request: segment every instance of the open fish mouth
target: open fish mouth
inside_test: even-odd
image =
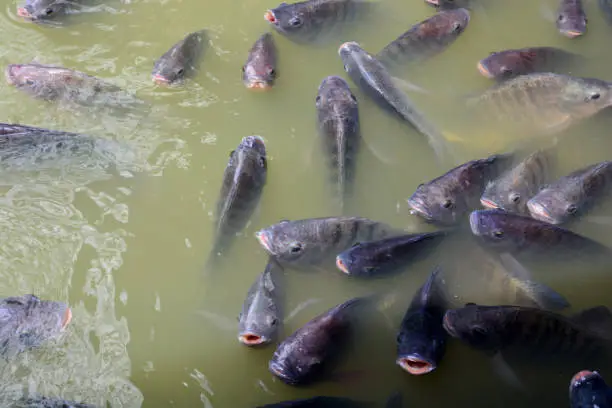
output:
[[[528,209],[531,216],[535,219],[545,222],[553,224],[559,224],[552,216],[549,210],[543,205],[535,201],[530,200],[527,204]]]
[[[498,209],[501,207],[498,205],[493,201],[487,198],[482,197],[480,200],[482,206],[489,209]]]
[[[417,355],[407,355],[397,359],[397,364],[403,369],[407,372],[413,375],[424,375],[436,369],[435,365],[423,358]]]
[[[26,7],[18,7],[17,10],[17,15],[20,17],[27,19],[33,19],[33,18],[32,14],[28,11]]]
[[[269,236],[269,233],[264,230],[263,230],[256,232],[255,235],[260,244],[269,254],[274,255],[275,255],[274,251],[272,249]]]
[[[426,0],[426,4],[427,3],[430,5],[435,6],[439,6],[440,4],[439,0]]]
[[[243,333],[238,336],[239,341],[243,344],[249,346],[258,346],[267,343],[267,341],[264,337],[251,332],[246,332],[248,333]]]
[[[470,214],[469,219],[469,221],[471,230],[474,235],[479,236],[481,235],[480,230],[479,221],[480,219],[478,211],[474,211]]]
[[[480,73],[484,76],[491,79],[495,77],[494,76],[490,71],[484,64],[482,61],[477,64],[477,68]]]
[[[575,38],[580,36],[584,34],[584,31],[578,30],[573,30],[569,29],[571,30],[561,30],[561,33],[567,37],[571,38]]]
[[[72,313],[70,308],[68,307],[67,307],[63,317],[61,328],[61,330],[63,330],[68,326],[72,319]]]
[[[263,80],[253,79],[254,80],[250,80],[246,81],[246,86],[249,90],[258,91],[267,91],[271,89],[272,87],[270,84]]]
[[[443,319],[443,327],[448,334],[453,337],[457,337],[456,333],[451,322],[451,317],[449,317],[449,313],[451,313],[451,311],[447,311],[444,316]]]
[[[297,382],[294,378],[287,373],[283,366],[275,361],[270,361],[269,366],[269,371],[284,382],[288,384],[296,384]]]
[[[278,24],[278,21],[273,11],[271,10],[267,10],[264,14],[264,19],[267,21],[272,24]]]
[[[426,210],[422,202],[416,200],[410,199],[408,199],[407,202],[411,209],[410,212],[413,215],[418,215],[426,219],[427,220],[431,220],[432,218]]]
[[[583,370],[574,375],[570,383],[570,387],[575,387],[580,385],[584,382],[589,380],[593,378],[600,377],[600,375],[597,371]]]
[[[336,259],[336,265],[339,270],[348,275],[350,275],[350,272],[348,268],[339,255]]]
[[[14,85],[17,83],[16,79],[17,71],[18,71],[20,67],[19,66],[14,64],[9,64],[5,69],[5,77],[7,81],[10,85]]]
[[[168,85],[172,82],[170,80],[163,76],[159,74],[155,74],[152,78],[153,82],[157,84],[158,85]]]

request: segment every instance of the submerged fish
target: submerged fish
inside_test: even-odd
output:
[[[258,408],[364,408],[369,407],[372,405],[342,397],[322,396],[318,396],[316,397],[287,401],[278,402],[257,407]]]
[[[416,293],[402,321],[397,339],[397,364],[408,373],[415,375],[426,374],[436,369],[443,357],[446,349],[447,334],[443,327],[442,322],[447,305],[445,297],[438,286],[437,278],[440,269],[436,268],[424,284]]]
[[[40,299],[33,295],[24,295],[17,297],[9,297],[0,300],[0,353],[4,356],[13,356],[19,353],[39,346],[48,340],[59,335],[65,329],[72,319],[72,314],[70,309],[65,303]]]
[[[396,114],[426,137],[430,145],[440,158],[446,157],[449,153],[444,136],[421,112],[417,110],[413,103],[393,82],[392,78],[383,64],[363,49],[355,42],[348,42],[341,45],[338,52],[343,62],[345,70],[353,82],[374,100],[379,106]]]
[[[448,233],[442,231],[437,232],[402,235],[369,242],[359,243],[336,256],[336,264],[337,268],[348,275],[363,277],[380,276],[397,270],[406,266],[406,264],[418,257],[423,252],[436,247]]]
[[[175,44],[167,51],[155,62],[152,72],[153,81],[159,85],[169,85],[181,81],[185,78],[193,75],[197,69],[198,62],[202,54],[206,37],[206,30],[201,30],[187,35],[181,40]]]
[[[413,212],[430,221],[442,224],[455,224],[461,221],[470,211],[479,207],[480,198],[487,183],[494,179],[512,163],[512,155],[494,155],[487,158],[470,161],[452,169],[441,176],[418,186],[416,190],[407,201]]]
[[[17,7],[17,15],[25,19],[38,23],[47,23],[56,22],[61,19],[80,5],[78,0],[67,1],[65,0],[26,0]]]
[[[386,236],[397,235],[397,231],[386,224],[359,217],[330,217],[328,218],[316,218],[292,221],[285,220],[257,232],[256,237],[264,249],[279,262],[296,266],[300,265],[304,266],[321,264],[358,242],[380,239]]]
[[[451,45],[467,27],[470,20],[470,13],[465,9],[460,8],[449,10],[443,10],[437,13],[425,20],[415,25],[384,48],[375,57],[385,65],[411,63],[422,61],[435,55],[441,52]]]
[[[217,256],[218,253],[228,248],[236,234],[241,231],[246,225],[258,203],[267,179],[267,168],[266,149],[263,139],[258,136],[248,136],[243,138],[237,148],[230,153],[230,157],[224,173],[222,185],[217,205],[215,241],[211,253],[211,257]]]
[[[609,24],[612,24],[612,0],[598,0],[599,7],[602,12],[603,16]]]
[[[612,180],[612,161],[605,161],[575,171],[565,176],[543,189],[528,202],[529,212],[533,218],[554,224],[561,224],[588,212],[598,200],[603,198],[611,192]]]
[[[497,208],[516,213],[527,215],[529,212],[527,206],[528,200],[535,195],[548,180],[550,176],[552,161],[552,156],[550,151],[538,150],[528,156],[514,167],[503,174],[498,178],[488,183],[480,200],[483,206],[489,208]]]
[[[95,408],[95,406],[93,405],[77,402],[60,399],[43,397],[30,397],[28,398],[22,398],[17,401],[13,402],[8,408]]]
[[[277,76],[277,52],[273,37],[271,33],[263,33],[254,44],[250,50],[245,64],[242,68],[242,77],[244,85],[249,89],[260,90],[268,90],[273,86]]]
[[[556,25],[560,33],[570,38],[574,38],[583,35],[586,31],[587,23],[587,19],[582,2],[582,0],[560,0],[559,8],[558,8]]]
[[[612,408],[612,391],[603,378],[597,371],[593,371],[583,370],[574,375],[570,382],[569,390],[570,408]]]
[[[281,278],[282,268],[277,262],[270,258],[264,271],[257,278],[249,290],[239,317],[239,341],[248,346],[256,346],[266,344],[275,340],[281,325],[282,318],[282,314],[280,302],[280,292],[282,289],[278,287]]]
[[[349,86],[342,78],[335,76],[329,76],[323,80],[319,87],[318,94],[316,98],[316,105],[318,116],[318,128],[332,174],[332,179],[341,208],[344,208],[344,202],[347,196],[352,190],[355,167],[355,160],[360,140],[358,103]]]
[[[492,120],[497,127],[503,126],[509,130],[538,135],[550,134],[562,131],[578,121],[585,119],[612,105],[612,86],[610,82],[592,78],[583,78],[551,73],[534,73],[513,78],[494,86],[472,101],[471,106],[483,121]]]
[[[511,49],[492,53],[487,57],[478,62],[477,67],[480,73],[484,76],[491,79],[504,80],[518,76],[538,72],[556,72],[558,67],[562,67],[570,64],[578,59],[577,55],[558,48],[550,47],[529,47],[520,49]]]
[[[426,3],[439,9],[442,10],[458,8],[468,8],[473,1],[471,0],[425,0]]]
[[[264,16],[265,20],[279,33],[291,40],[300,43],[316,42],[332,30],[354,20],[370,6],[367,1],[359,0],[308,0],[290,4],[282,3],[275,8],[267,10]]]

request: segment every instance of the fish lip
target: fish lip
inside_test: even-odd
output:
[[[583,370],[574,375],[570,383],[570,387],[575,387],[581,385],[583,382],[595,377],[601,377],[601,376],[597,371]]]
[[[493,201],[490,199],[483,197],[481,197],[480,201],[482,206],[489,209],[500,209],[501,207]]]
[[[271,362],[270,360],[268,367],[270,372],[284,382],[290,384],[295,384],[296,382],[285,370],[283,366],[277,362],[273,360]]]
[[[348,50],[349,47],[355,45],[359,46],[358,45],[358,43],[354,41],[349,41],[341,44],[338,49],[338,53],[341,54],[343,50]]]
[[[272,255],[276,255],[272,249],[270,243],[269,236],[268,232],[264,230],[260,230],[255,233],[255,237],[256,237],[260,244],[266,251]]]
[[[268,343],[269,341],[265,336],[259,335],[253,332],[249,331],[248,332],[240,333],[237,339],[243,344],[250,347],[260,346]]]
[[[270,23],[271,24],[278,25],[278,20],[275,15],[273,11],[273,10],[268,9],[264,14],[264,19]]]
[[[425,0],[426,2],[427,3],[434,6],[439,6],[440,4],[441,3],[437,0]]]
[[[477,68],[480,73],[484,76],[490,79],[492,79],[495,77],[485,66],[481,60],[477,65]]]
[[[34,19],[31,13],[28,11],[26,7],[18,7],[17,10],[17,14],[18,16],[23,18],[32,20]]]
[[[477,236],[480,236],[479,223],[479,211],[474,211],[470,214],[469,219],[470,227],[473,234]]]
[[[65,330],[69,323],[71,322],[72,318],[72,313],[70,308],[68,307],[67,307],[64,313],[63,319],[62,321],[61,330]]]
[[[444,315],[442,324],[444,329],[451,337],[458,337],[454,329],[449,321],[449,312],[451,311],[447,311]]]
[[[404,370],[409,373],[413,375],[423,375],[431,372],[436,369],[436,364],[425,358],[417,353],[410,354],[402,355],[397,358],[396,363]],[[415,363],[422,364],[424,367],[415,367],[410,365],[410,363]]]
[[[5,77],[7,81],[10,85],[15,85],[16,83],[15,75],[13,72],[14,69],[18,68],[18,66],[14,64],[9,64],[5,69]]]
[[[433,220],[433,217],[429,215],[429,214],[426,210],[421,202],[410,198],[406,200],[408,204],[411,208],[413,210],[420,216],[426,219],[427,220]]]
[[[171,81],[160,74],[154,74],[152,78],[153,82],[157,84],[158,85],[168,85],[172,82]]]
[[[540,221],[549,223],[554,224],[559,224],[552,216],[549,210],[542,204],[532,200],[529,200],[527,204],[528,209],[531,216],[533,218]]]
[[[574,30],[569,29],[567,30],[560,30],[561,34],[565,35],[567,37],[571,38],[575,38],[583,35],[584,33],[584,31]]]
[[[269,90],[273,87],[265,81],[264,80],[260,80],[254,79],[256,80],[251,80],[245,81],[245,86],[246,84],[247,89],[255,91],[267,91]]]
[[[338,255],[336,258],[336,265],[338,269],[342,272],[347,275],[351,275],[351,274],[346,264],[342,259],[341,255]]]

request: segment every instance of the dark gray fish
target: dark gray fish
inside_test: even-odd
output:
[[[349,86],[342,78],[335,76],[329,76],[323,80],[320,85],[316,99],[316,105],[318,117],[318,126],[319,132],[332,174],[332,179],[336,192],[336,196],[340,201],[340,205],[343,210],[345,200],[352,190],[355,168],[355,161],[360,139],[358,103]]]
[[[357,0],[309,0],[290,4],[282,3],[275,8],[267,10],[264,15],[264,19],[280,34],[297,43],[306,43],[319,42],[323,38],[328,37],[331,32],[355,20],[365,12],[371,6],[367,1]]]
[[[505,80],[518,76],[538,72],[555,72],[561,67],[565,67],[579,60],[578,55],[566,51],[558,48],[550,47],[529,47],[520,49],[510,49],[497,52],[493,52],[487,57],[478,62],[477,67],[480,73],[485,77],[498,80]]]
[[[447,337],[448,336],[442,325],[443,318],[447,307],[447,302],[444,295],[438,285],[437,280],[439,269],[435,268],[421,288],[415,294],[410,305],[403,318],[397,338],[397,364],[408,373],[415,375],[423,375],[435,370],[445,354]]]
[[[60,399],[42,397],[32,397],[28,398],[23,398],[11,404],[8,408],[95,408],[95,406],[93,405]]]
[[[97,78],[78,71],[60,67],[31,63],[33,64],[11,64],[6,67],[5,74],[7,82],[11,85],[33,97],[49,101],[62,102],[67,102],[89,107],[134,107],[143,106],[144,102],[115,85],[108,83]]]
[[[363,302],[364,298],[353,298],[335,307],[316,317],[297,330],[279,345],[269,363],[270,372],[287,384],[296,385],[311,383],[317,380],[328,367],[331,361],[339,354],[350,339],[352,330],[352,312],[354,307]]]
[[[432,6],[436,7],[438,9],[442,10],[458,8],[466,8],[470,7],[473,2],[472,0],[425,0],[425,2]]]
[[[544,184],[549,180],[550,176],[553,159],[551,152],[542,150],[539,150],[529,155],[514,167],[503,174],[500,177],[489,182],[480,200],[482,205],[487,208],[496,208],[515,213],[529,215],[527,205],[528,200],[538,193]]]
[[[596,371],[583,370],[574,375],[570,382],[569,390],[570,408],[612,408],[612,391],[600,374]]]
[[[402,235],[369,242],[359,243],[336,256],[336,265],[339,270],[350,276],[369,277],[384,275],[406,267],[406,265],[424,252],[428,252],[437,246],[447,234],[445,231]]]
[[[0,354],[6,357],[15,355],[19,353],[39,346],[49,339],[56,337],[65,329],[72,319],[72,314],[70,309],[65,303],[53,301],[41,300],[33,295],[25,295],[17,297],[9,297],[0,300]]]
[[[470,13],[466,9],[458,8],[457,9],[445,10],[438,12],[431,17],[415,25],[384,48],[375,56],[379,61],[389,67],[394,64],[416,63],[431,57],[443,51],[454,42],[467,27],[470,20]]]
[[[354,83],[375,101],[379,106],[396,114],[402,119],[407,122],[419,132],[425,136],[439,158],[448,157],[449,152],[444,135],[417,109],[407,95],[394,84],[392,78],[383,64],[363,49],[355,42],[348,42],[341,45],[338,52],[344,64],[344,68]]]
[[[26,0],[17,7],[17,15],[27,20],[38,23],[56,23],[72,11],[77,9],[80,0]]]
[[[316,218],[291,221],[285,220],[256,232],[256,237],[264,249],[279,262],[296,266],[311,266],[318,265],[332,259],[339,253],[349,248],[357,242],[374,240],[393,235],[397,235],[398,231],[386,224],[359,217],[331,217],[327,218]]]
[[[537,308],[517,306],[485,306],[468,303],[465,307],[448,310],[444,316],[443,325],[448,334],[477,349],[489,352],[497,352],[516,348],[537,355],[562,355],[593,356],[605,351],[605,347],[610,340],[610,329],[612,321],[612,315],[608,309],[602,306],[585,310],[575,317],[571,318]]]
[[[544,188],[528,202],[527,206],[532,217],[542,221],[554,224],[561,224],[585,214],[594,206],[597,201],[607,196],[611,192],[612,180],[612,161],[605,161],[577,170],[561,178],[554,183]]]
[[[609,24],[612,24],[612,0],[598,0],[599,7],[602,12],[603,16]]]
[[[364,408],[369,407],[372,405],[342,397],[322,396],[318,396],[316,397],[287,401],[278,402],[257,407],[258,408]]]
[[[250,218],[258,203],[267,179],[267,166],[266,149],[263,139],[258,136],[248,136],[243,138],[237,148],[231,152],[227,166],[224,173],[222,185],[217,205],[215,240],[211,254],[211,259],[228,248],[236,234],[243,230]]]
[[[279,288],[282,272],[282,267],[272,258],[270,258],[264,271],[257,278],[249,290],[239,317],[239,333],[238,338],[241,343],[248,346],[257,346],[270,343],[276,339],[283,319],[282,316],[281,294],[282,288]]]
[[[201,30],[189,34],[174,45],[159,58],[154,64],[152,75],[153,81],[159,85],[169,85],[181,81],[195,73],[198,67],[199,60],[203,52],[206,38],[206,30]]]
[[[246,63],[242,68],[242,74],[243,82],[247,88],[257,90],[268,90],[273,86],[278,74],[277,71],[277,52],[273,37],[271,33],[265,33],[257,40],[250,50]]]
[[[452,169],[441,176],[418,186],[416,190],[407,201],[414,213],[432,222],[448,225],[455,224],[463,220],[470,211],[479,207],[481,196],[487,184],[498,176],[503,171],[511,165],[513,159],[512,155],[494,155],[487,158],[470,161]]]
[[[583,35],[586,31],[587,25],[587,17],[581,0],[560,0],[559,9],[558,7],[556,24],[560,33],[566,37],[573,38]]]
[[[510,213],[500,210],[479,210],[471,213],[469,217],[472,232],[483,244],[494,249],[499,252],[507,252],[513,254],[523,253],[550,254],[557,260],[566,257],[573,259],[579,256],[587,257],[600,256],[610,256],[609,248],[597,242],[566,229],[528,217]]]

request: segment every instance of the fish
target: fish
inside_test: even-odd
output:
[[[207,37],[206,30],[201,30],[187,34],[182,40],[175,44],[158,59],[155,61],[152,73],[152,78],[155,83],[159,85],[168,85],[175,84],[182,81],[186,78],[194,75],[197,70],[199,62],[204,50],[205,41]]]
[[[341,209],[344,209],[344,204],[347,197],[352,191],[354,178],[356,157],[361,139],[360,132],[358,102],[346,81],[338,76],[328,76],[321,82],[316,99],[316,106],[318,118],[318,130],[331,172],[336,197],[338,198]]]
[[[558,7],[556,26],[560,33],[565,36],[571,38],[575,38],[584,34],[585,34],[587,26],[587,17],[581,0],[560,0],[559,9]]]
[[[267,344],[275,340],[278,334],[282,320],[282,313],[280,301],[280,291],[282,290],[279,286],[282,272],[282,268],[274,259],[270,258],[265,269],[257,278],[250,288],[245,299],[242,310],[239,317],[239,333],[238,338],[241,343],[247,346],[258,346]]]
[[[366,13],[371,6],[368,1],[358,0],[308,0],[290,4],[282,3],[275,8],[267,10],[264,14],[264,19],[280,34],[297,43],[317,43],[328,39],[334,31],[337,31]]]
[[[254,90],[268,90],[272,88],[278,75],[277,70],[277,51],[273,37],[271,33],[263,33],[250,49],[246,63],[242,68],[242,77],[244,85],[249,89]]]
[[[26,20],[38,23],[58,23],[68,14],[76,9],[79,4],[79,0],[26,0],[17,6],[17,15]]]
[[[387,67],[409,63],[421,62],[442,52],[455,41],[468,26],[470,19],[470,14],[468,10],[461,8],[447,10],[442,10],[423,21],[416,24],[381,50],[375,57]]]
[[[286,401],[263,405],[256,408],[363,408],[370,407],[373,405],[343,397],[321,396],[317,396],[315,397]]]
[[[491,353],[519,350],[526,352],[532,356],[579,356],[590,357],[603,353],[610,339],[609,329],[612,319],[612,315],[606,307],[600,306],[585,310],[573,317],[568,317],[549,311],[536,308],[506,305],[494,306],[486,306],[469,303],[461,308],[447,310],[443,319],[443,325],[448,334],[475,349]]]
[[[550,254],[556,259],[573,259],[580,256],[587,258],[603,256],[607,257],[611,254],[609,248],[597,242],[561,227],[525,216],[509,213],[502,210],[492,209],[494,210],[479,210],[471,212],[469,219],[472,232],[482,244],[493,249],[498,252],[506,252],[513,255],[525,253],[532,254]]]
[[[350,339],[353,326],[352,312],[356,306],[361,304],[365,298],[354,298],[332,308],[311,320],[288,337],[277,347],[269,363],[269,371],[286,384],[295,385],[311,384],[320,378],[333,360],[339,354]]]
[[[478,70],[483,76],[500,81],[505,80],[519,76],[537,72],[552,72],[557,71],[559,67],[569,66],[579,60],[578,55],[555,47],[529,47],[518,49],[510,49],[496,52],[492,52],[489,56],[480,60],[477,65]]]
[[[608,24],[612,24],[612,0],[598,0],[598,4],[604,18],[608,23]]]
[[[5,76],[8,83],[17,89],[35,98],[49,101],[73,103],[77,105],[92,107],[143,107],[144,102],[117,86],[81,72],[66,68],[40,64],[32,63],[30,64],[9,64],[5,70]]]
[[[450,152],[443,134],[415,107],[413,102],[394,83],[390,74],[384,65],[355,42],[346,42],[340,46],[338,52],[344,65],[345,70],[353,82],[360,88],[382,108],[396,114],[420,133],[425,136],[438,157],[443,160],[449,158]]]
[[[258,204],[267,180],[267,160],[265,142],[259,135],[243,137],[237,148],[230,153],[229,160],[225,170],[216,210],[215,225],[215,235],[213,247],[208,262],[215,260],[218,254],[228,249],[236,234],[243,230]]]
[[[467,8],[471,6],[473,0],[425,0],[426,3],[437,8],[437,9],[442,10],[452,9],[459,8]]]
[[[448,335],[441,324],[447,308],[447,302],[444,295],[439,287],[438,276],[440,270],[437,266],[432,272],[425,283],[416,292],[402,320],[397,338],[397,364],[405,371],[414,375],[424,375],[435,370],[445,354]]]
[[[486,187],[480,199],[482,205],[487,208],[493,208],[502,209],[506,211],[521,214],[528,215],[529,211],[527,207],[527,201],[537,194],[550,177],[553,160],[551,152],[543,150],[537,150],[528,156],[515,166],[504,173],[500,177],[489,182]]]
[[[397,235],[398,231],[386,224],[361,217],[347,217],[314,218],[290,221],[285,220],[256,232],[256,237],[262,247],[281,264],[296,266],[318,266],[335,257],[339,253],[349,248],[357,242],[380,239],[387,236]]]
[[[72,313],[70,308],[64,303],[56,301],[42,300],[31,294],[21,295],[0,299],[0,354],[6,357],[12,357],[20,353],[40,346],[47,341],[60,335],[66,328],[72,320]]]
[[[564,130],[578,122],[594,115],[603,109],[612,105],[612,88],[611,83],[600,79],[575,77],[567,75],[551,73],[533,73],[513,78],[495,85],[479,96],[468,101],[468,105],[477,114],[479,119],[483,121],[492,121],[497,128],[502,127],[515,133],[523,132],[533,135],[550,135]]]
[[[579,169],[563,177],[539,191],[537,195],[531,198],[527,204],[530,215],[535,219],[554,224],[562,224],[583,215],[591,209],[597,201],[606,197],[611,192],[612,180],[612,161],[604,161]]]
[[[570,408],[612,408],[612,391],[598,371],[582,370],[574,375],[570,382],[569,390]]]
[[[442,175],[428,182],[419,184],[415,191],[407,201],[413,212],[428,221],[444,225],[454,225],[465,219],[466,215],[472,210],[478,208],[480,204],[480,198],[487,184],[498,176],[512,164],[513,154],[504,154],[502,155],[493,155],[487,158],[469,161],[454,168]]]
[[[89,404],[61,399],[44,397],[24,397],[12,403],[8,408],[95,408],[95,406]]]
[[[336,265],[338,269],[349,276],[366,277],[371,277],[385,275],[403,268],[424,252],[428,253],[431,249],[436,248],[447,234],[447,231],[401,235],[368,242],[358,243],[336,256]]]

